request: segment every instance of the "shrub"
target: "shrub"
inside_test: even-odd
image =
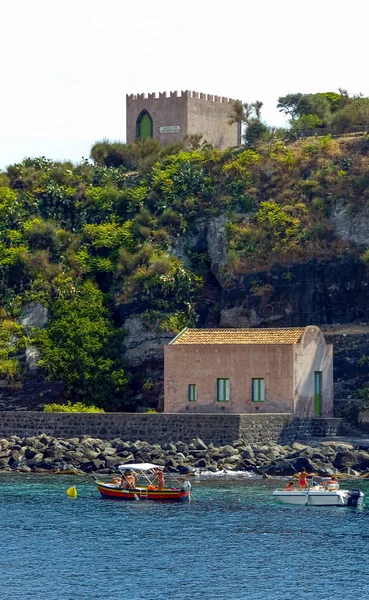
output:
[[[104,409],[97,407],[93,405],[87,405],[82,402],[77,402],[73,404],[71,401],[68,401],[67,404],[62,405],[56,404],[49,404],[44,406],[44,412],[53,413],[105,413]]]

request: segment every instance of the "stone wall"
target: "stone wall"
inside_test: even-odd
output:
[[[219,97],[193,93],[188,99],[187,116],[187,129],[189,134],[197,133],[202,134],[203,139],[220,149],[241,145],[241,128],[239,123],[228,124],[233,113],[233,100]]]
[[[0,436],[17,435],[21,437],[44,433],[55,437],[68,438],[86,435],[97,438],[108,439],[120,438],[124,441],[135,441],[139,439],[151,443],[163,444],[172,441],[181,441],[188,443],[194,438],[200,437],[205,443],[230,444],[237,439],[243,439],[248,443],[277,442],[283,444],[291,443],[295,440],[311,437],[323,437],[327,435],[336,435],[340,433],[341,423],[339,419],[299,419],[290,414],[230,415],[160,414],[112,413],[93,414],[18,412],[0,412]]]
[[[146,94],[130,95],[126,95],[126,139],[127,143],[133,142],[136,138],[136,125],[137,119],[142,111],[145,110],[149,113],[153,121],[153,138],[158,140],[163,145],[174,143],[182,142],[184,136],[187,132],[187,96],[185,93],[178,96],[176,92],[171,92],[169,96],[165,92],[156,97],[156,93],[145,95]],[[168,133],[160,133],[160,127],[167,127],[170,126],[180,127],[179,131]]]
[[[240,123],[228,124],[233,110],[233,99],[185,90],[178,94],[176,91],[168,93],[164,92],[157,96],[155,93],[132,95],[126,95],[126,140],[128,144],[136,139],[136,122],[142,111],[147,111],[151,116],[153,123],[153,138],[158,140],[163,145],[173,143],[182,142],[185,135],[190,134],[201,134],[206,141],[222,149],[241,144],[241,128]]]

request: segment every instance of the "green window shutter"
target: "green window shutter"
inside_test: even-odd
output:
[[[264,402],[265,398],[265,392],[264,379],[262,378],[253,378],[252,381],[252,401],[255,402]]]
[[[230,386],[229,379],[225,378],[218,378],[217,381],[217,401],[222,402],[229,402],[230,400]]]
[[[188,401],[191,402],[196,402],[197,398],[197,395],[196,384],[189,384],[188,387]]]

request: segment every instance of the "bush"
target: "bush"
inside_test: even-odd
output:
[[[106,412],[104,410],[93,405],[87,405],[82,402],[77,402],[73,404],[69,400],[68,403],[63,405],[55,404],[49,404],[44,407],[44,412],[51,413],[102,413]]]

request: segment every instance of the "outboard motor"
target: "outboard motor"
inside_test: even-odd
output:
[[[353,490],[348,490],[347,499],[347,506],[351,506],[356,507],[362,504],[364,495],[360,490],[356,489],[351,489]]]

